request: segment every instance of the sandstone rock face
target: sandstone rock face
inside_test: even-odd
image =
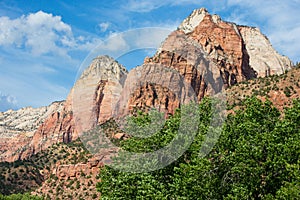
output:
[[[111,58],[107,56],[101,56],[94,59],[90,66],[84,71],[72,89],[62,109],[51,114],[35,133],[29,146],[23,154],[21,158],[25,158],[36,152],[44,149],[57,142],[63,142],[67,143],[78,138],[78,136],[84,132],[93,128],[99,123],[112,117],[112,110],[114,106],[114,99],[119,95],[123,76],[127,73],[126,69]]]
[[[291,61],[287,57],[279,55],[272,46],[270,42],[267,37],[262,34],[258,28],[239,26],[239,30],[243,38],[248,53],[250,57],[250,64],[258,74],[259,77],[263,77],[272,75],[276,74],[278,75],[283,73],[287,70],[290,70],[292,65]]]
[[[0,113],[0,161],[13,161],[20,158],[20,152],[24,151],[27,147],[31,140],[35,132],[41,124],[43,124],[46,119],[54,112],[63,108],[64,102],[55,102],[51,104],[51,105],[39,108],[33,108],[29,107],[20,109],[21,110],[13,111],[11,110],[6,112]]]
[[[220,73],[215,63],[209,60],[206,53],[201,46],[194,40],[182,32],[180,31],[175,31],[169,35],[169,36],[162,45],[159,50],[154,57],[145,59],[145,64],[155,64],[164,70],[169,69],[175,70],[175,72],[183,78],[183,83],[187,83],[192,89],[198,100],[201,100],[205,95],[209,94],[213,94],[219,92],[223,87],[223,81]],[[180,84],[177,83],[173,83],[173,87]]]
[[[184,20],[178,28],[180,30],[187,34],[194,34],[198,37],[202,37],[202,42],[200,39],[200,43],[204,46],[206,51],[209,52],[213,51],[214,44],[210,44],[212,41],[205,41],[203,38],[207,37],[207,35],[213,38],[213,40],[217,40],[218,45],[220,41],[224,35],[224,33],[214,26],[218,26],[222,29],[226,26],[232,26],[236,32],[236,34],[240,36],[242,40],[243,53],[245,57],[249,54],[249,60],[245,65],[249,64],[251,68],[253,68],[259,77],[263,77],[268,76],[274,74],[281,74],[290,69],[292,65],[291,61],[287,57],[279,55],[274,49],[271,44],[267,37],[260,32],[258,28],[249,27],[245,26],[240,26],[235,24],[222,21],[218,15],[210,15],[205,8],[202,8],[194,11],[188,18]],[[226,35],[223,41],[228,44],[232,44],[233,40],[228,43],[228,38]],[[250,72],[245,72],[244,75],[252,74],[251,70]],[[238,46],[234,45],[235,51],[239,49]],[[208,27],[210,31],[205,30],[204,26]],[[224,49],[224,53],[228,56],[228,52]],[[231,34],[225,33],[227,35],[235,36]],[[247,62],[247,58],[242,61]],[[225,49],[230,50],[230,47]],[[198,32],[200,28],[202,31]],[[214,32],[209,32],[212,30]],[[229,47],[231,45],[226,45]],[[211,20],[207,19],[211,18]],[[212,21],[213,23],[209,22]]]
[[[183,20],[183,22],[179,25],[178,29],[183,31],[186,35],[187,34],[191,32],[195,29],[195,27],[199,25],[199,24],[207,14],[209,14],[207,10],[204,8],[200,8],[202,9],[197,9],[192,12],[187,18]]]
[[[59,142],[63,142],[67,143],[73,140],[78,138],[78,132],[77,132],[73,118],[72,104],[72,100],[71,95],[69,95],[61,108],[52,112],[44,122],[44,123],[39,126],[36,132],[35,132],[27,149],[23,151],[20,157],[22,159],[26,158],[35,153],[45,149],[55,143]],[[72,95],[72,89],[71,92]]]
[[[207,14],[200,23],[194,30],[191,34],[192,38],[198,42],[204,49],[208,55],[209,59],[216,63],[221,70],[224,75],[223,78],[224,82],[228,85],[233,85],[244,80],[254,78],[256,77],[256,75],[252,68],[249,65],[249,56],[246,50],[244,45],[243,40],[239,32],[236,25],[232,23],[224,22],[220,19],[216,20],[213,19],[213,16]]]
[[[159,111],[168,114],[173,114],[176,108],[178,108],[180,104],[187,102],[191,100],[195,100],[196,97],[192,89],[189,84],[187,84],[177,71],[169,68],[166,68],[159,64],[154,63],[148,63],[150,64],[145,64],[130,71],[125,82],[124,87],[117,105],[114,116],[117,117],[123,116],[128,114],[136,109],[147,111],[151,108],[155,108]]]
[[[259,30],[248,27],[239,26],[233,23],[222,21],[218,15],[211,15],[205,8],[201,8],[192,12],[192,14],[181,23],[177,30],[171,33],[161,46],[153,57],[145,59],[144,65],[135,69],[130,72],[126,81],[124,89],[121,96],[122,100],[123,111],[118,114],[137,108],[142,109],[154,107],[163,112],[172,114],[176,108],[180,106],[183,102],[178,96],[182,97],[186,95],[170,88],[170,85],[175,85],[181,92],[187,90],[181,90],[181,85],[174,75],[163,74],[166,69],[174,69],[184,81],[188,85],[184,88],[191,87],[195,95],[199,101],[205,96],[215,94],[228,87],[240,82],[261,76],[265,76],[277,73],[282,73],[291,66],[291,62],[286,58],[281,56],[275,51],[266,37],[261,34]],[[159,69],[163,75],[154,72],[154,68]],[[265,68],[268,68],[268,73],[265,72]]]
[[[256,77],[256,73],[249,65],[249,57],[246,50],[241,36],[236,25],[232,23],[224,22],[216,15],[212,16],[205,9],[201,9],[193,12],[191,16],[180,25],[179,30],[175,31],[169,35],[157,52],[154,57],[145,59],[145,63],[157,63],[167,68],[171,68],[177,71],[193,89],[199,101],[206,95],[211,95],[219,92],[223,89],[238,82],[248,79]]]
[[[116,102],[120,94],[122,89],[122,85],[126,77],[127,72],[126,68],[121,65],[111,58],[107,56],[101,56],[95,59],[94,59],[90,67],[85,70],[79,79],[76,83],[74,87],[73,98],[73,108],[76,126],[79,133],[89,130],[99,123],[103,122],[107,120],[112,117]]]
[[[51,104],[51,105],[39,108],[26,107],[16,111],[11,110],[4,112],[0,112],[0,136],[3,137],[10,137],[15,135],[13,134],[25,133],[29,136],[37,129],[39,125],[43,123],[46,118],[55,110],[59,110],[62,106],[64,102],[55,102]]]

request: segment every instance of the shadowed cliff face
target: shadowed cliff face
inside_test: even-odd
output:
[[[36,117],[30,120],[30,128],[19,131],[8,127],[19,125],[12,125],[7,122],[10,114],[5,115],[1,113],[0,118],[3,122],[0,128],[6,131],[0,132],[1,142],[1,149],[0,161],[12,161],[26,158],[46,148],[54,143],[61,142],[67,143],[76,139],[83,133],[89,130],[113,117],[118,117],[126,115],[138,109],[146,111],[153,107],[166,114],[173,114],[180,105],[192,101],[200,101],[204,96],[216,94],[226,88],[242,81],[254,78],[258,76],[262,77],[274,74],[280,74],[292,67],[289,59],[280,55],[274,50],[269,41],[258,29],[244,26],[239,26],[233,23],[222,21],[219,16],[210,14],[203,8],[194,11],[178,28],[168,36],[154,56],[145,58],[144,64],[132,70],[128,73],[124,67],[108,56],[100,56],[94,59],[91,64],[82,74],[70,92],[65,102],[61,102],[58,107],[53,107],[46,112],[41,109]],[[26,112],[21,110],[20,123],[28,121],[28,116],[22,115]]]

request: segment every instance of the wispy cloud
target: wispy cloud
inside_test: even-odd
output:
[[[111,23],[109,22],[101,22],[103,23],[99,23],[97,27],[100,31],[101,32],[106,32],[111,25]]]
[[[12,51],[10,54],[4,53],[0,50],[2,54],[2,61],[0,64],[0,89],[3,93],[15,96],[18,100],[18,106],[22,107],[29,106],[38,107],[50,104],[53,101],[65,99],[74,82],[77,69],[79,67],[81,60],[71,59],[63,59],[56,56],[43,55],[38,57],[33,56],[29,53]]]
[[[131,0],[121,8],[134,12],[149,12],[153,10],[157,9],[163,6],[167,6],[184,5],[199,5],[204,1],[188,0],[175,1],[173,0],[163,0],[165,1],[159,0]]]
[[[16,109],[18,108],[17,103],[17,101],[15,97],[10,95],[4,94],[0,91],[0,112],[7,111],[5,110],[12,109]]]

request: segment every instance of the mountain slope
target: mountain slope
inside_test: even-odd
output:
[[[296,67],[285,73],[280,75],[275,75],[268,77],[255,79],[243,82],[228,88],[227,93],[228,100],[228,104],[232,107],[238,106],[242,103],[240,102],[247,97],[256,96],[261,99],[264,100],[268,99],[272,102],[274,106],[281,110],[285,107],[291,106],[294,99],[300,99],[300,68],[296,66]]]

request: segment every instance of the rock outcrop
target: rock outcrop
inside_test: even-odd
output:
[[[60,102],[55,102],[48,106],[43,107],[39,108],[26,107],[16,111],[8,110],[10,111],[0,113],[0,161],[13,161],[21,158],[22,153],[28,146],[31,141],[34,134],[37,130],[53,112],[60,111],[63,107],[64,101]]]
[[[219,28],[223,29],[226,25],[228,27],[232,26],[235,30],[236,34],[240,36],[243,42],[242,47],[246,49],[243,53],[249,54],[249,63],[250,67],[254,69],[258,77],[263,77],[275,74],[279,75],[283,73],[287,70],[290,70],[292,65],[291,61],[285,56],[280,55],[275,51],[267,37],[261,33],[259,29],[254,27],[243,26],[237,25],[233,23],[227,22],[222,21],[218,15],[210,15],[205,8],[201,8],[193,11],[191,15],[182,22],[178,29],[182,31],[186,34],[193,34],[202,38],[201,44],[206,47],[206,51],[209,52],[213,51],[214,45],[210,42],[212,41],[203,39],[210,35],[213,39],[217,39],[217,43],[222,47],[223,46],[219,43],[221,38],[225,36],[224,40],[222,40],[228,44],[229,49],[234,48],[235,52],[240,49],[236,47],[235,49],[236,45],[231,46],[234,41],[230,40],[225,41],[227,37],[223,34],[230,35],[226,31],[221,33]],[[226,53],[225,49],[229,50],[226,47],[222,53]],[[244,75],[250,74],[247,71]],[[247,61],[247,58],[242,61]]]
[[[179,25],[178,29],[183,31],[186,34],[188,34],[192,32],[199,24],[203,19],[205,16],[209,14],[207,10],[204,8],[194,10],[185,20],[184,18],[183,22]]]
[[[114,116],[117,118],[128,114],[133,112],[137,109],[140,110],[147,111],[152,108],[156,108],[158,111],[163,112],[167,115],[174,113],[176,108],[178,108],[181,104],[186,103],[192,100],[196,101],[196,96],[192,88],[183,78],[176,70],[168,68],[156,63],[148,63],[150,64],[145,64],[130,71],[125,82],[121,95],[115,110]]]
[[[47,148],[53,144],[59,142],[63,142],[68,143],[73,140],[78,138],[78,133],[76,129],[73,117],[72,104],[72,96],[73,95],[69,95],[67,99],[64,103],[61,109],[53,111],[44,122],[44,123],[39,126],[37,130],[34,134],[29,145],[22,153],[20,159],[28,158],[29,156]],[[72,94],[72,89],[70,93]]]
[[[62,165],[58,162],[54,168],[51,174],[53,174],[59,178],[60,179],[65,179],[65,180],[69,179],[73,179],[78,178],[80,177],[82,173],[90,175],[91,174],[92,174],[94,178],[99,172],[100,169],[99,168],[104,166],[104,162],[102,161],[103,157],[103,156],[99,158],[96,157],[91,159],[86,163],[70,164],[66,164]]]
[[[114,99],[120,95],[120,91],[122,87],[122,82],[127,72],[125,68],[110,57],[106,56],[100,56],[95,58],[91,64],[82,74],[73,87],[65,103],[63,108],[59,111],[52,113],[50,117],[38,128],[34,135],[27,151],[25,152],[28,154],[23,153],[23,158],[31,154],[44,149],[55,143],[60,142],[68,143],[78,138],[79,135],[91,129],[100,123],[112,117],[114,105]]]
[[[193,89],[199,101],[205,96],[215,94],[228,87],[242,81],[256,77],[256,73],[249,64],[249,57],[243,39],[240,34],[236,25],[232,23],[222,21],[218,15],[210,15],[204,8],[196,10],[181,24],[177,30],[170,34],[156,53],[154,57],[145,59],[145,64],[153,63],[160,64],[162,67],[175,69]]]
[[[243,26],[238,26],[239,30],[242,36],[245,43],[245,46],[250,57],[249,63],[254,69],[258,73],[258,77],[263,77],[272,75],[276,74],[278,75],[282,74],[286,71],[291,69],[292,64],[288,57],[280,55],[272,46],[270,42],[266,36],[262,34],[258,28]]]
[[[73,104],[74,120],[75,120],[78,132],[81,133],[89,130],[99,123],[103,122],[107,120],[112,117],[116,102],[120,95],[127,72],[126,68],[116,62],[113,58],[106,56],[101,56],[94,59],[90,66],[86,69],[77,81],[73,89]]]

